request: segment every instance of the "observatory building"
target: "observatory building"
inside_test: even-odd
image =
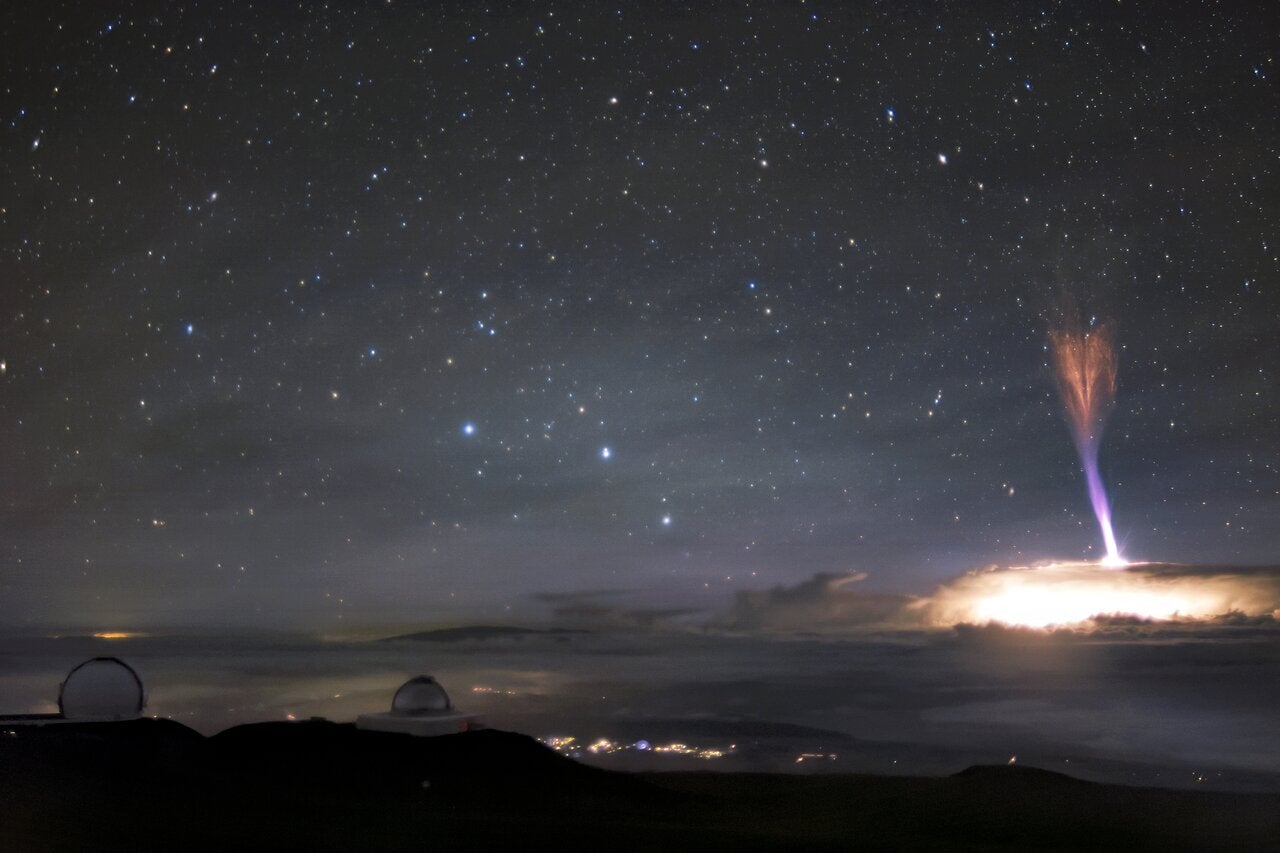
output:
[[[433,677],[424,675],[413,678],[403,684],[394,695],[390,712],[359,715],[356,721],[356,728],[366,730],[409,734],[419,736],[433,736],[459,733],[484,728],[479,716],[458,713],[443,688]]]
[[[128,664],[115,657],[97,657],[86,661],[71,670],[61,686],[59,696],[59,711],[64,719],[82,721],[107,721],[135,719],[141,716],[146,704],[145,691],[141,678]]]
[[[55,714],[31,714],[0,717],[0,723],[35,724],[106,722],[137,719],[141,716],[146,704],[145,688],[136,671],[125,662],[115,657],[96,657],[85,661],[73,668],[61,684],[58,699],[59,712]]]

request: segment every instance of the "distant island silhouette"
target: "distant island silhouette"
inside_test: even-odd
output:
[[[522,639],[532,637],[543,637],[563,640],[575,635],[585,635],[591,633],[583,629],[555,628],[532,628],[513,626],[491,625],[475,625],[469,626],[428,630],[397,635],[384,638],[380,642],[410,641],[431,642],[444,642],[481,641],[509,639]]]

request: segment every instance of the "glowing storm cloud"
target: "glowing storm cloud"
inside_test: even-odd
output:
[[[1252,616],[1280,615],[1280,583],[1274,574],[1186,574],[1171,566],[1146,564],[1119,570],[1101,569],[1096,563],[1076,562],[1040,566],[973,571],[940,587],[925,603],[926,621],[934,627],[992,623],[1033,628],[1074,625],[1093,621],[1095,617],[1130,617],[1160,621],[1191,621],[1209,619],[1234,612]]]
[[[1106,549],[1104,564],[1115,567],[1126,565],[1118,550],[1112,527],[1109,503],[1098,467],[1099,446],[1104,424],[1114,402],[1117,368],[1114,348],[1109,328],[1104,324],[1088,330],[1057,330],[1050,334],[1051,347],[1060,392],[1070,420],[1074,440],[1086,478],[1089,497],[1103,536]]]

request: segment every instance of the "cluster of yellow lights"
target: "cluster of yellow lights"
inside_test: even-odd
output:
[[[101,631],[93,633],[93,637],[98,639],[115,640],[133,639],[147,636],[144,632],[122,631]]]
[[[476,685],[471,688],[471,692],[478,694],[509,695],[518,695],[516,691],[505,689],[501,689],[483,685]]]
[[[572,749],[577,738],[571,736],[565,737],[556,736],[558,737],[549,737],[542,740],[544,744],[557,751],[564,751]]]
[[[616,743],[608,739],[599,738],[586,748],[593,754],[608,753],[616,752],[623,748],[622,745]]]
[[[694,746],[681,742],[673,742],[669,744],[649,746],[646,742],[627,743],[607,738],[598,738],[586,747],[586,751],[593,755],[612,754],[627,750],[650,751],[658,754],[691,756],[705,760],[720,759],[736,752],[736,743],[723,748]],[[558,752],[572,754],[581,746],[576,738],[571,736],[545,737],[542,742]]]
[[[666,745],[656,745],[651,748],[653,752],[663,754],[689,755],[706,760],[718,759],[730,754],[735,751],[737,745],[731,745],[725,749],[693,746],[679,742],[674,742]]]

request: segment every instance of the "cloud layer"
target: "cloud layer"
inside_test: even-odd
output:
[[[738,631],[838,633],[848,631],[907,630],[991,624],[1025,628],[1065,627],[1074,630],[1132,630],[1137,626],[1223,628],[1274,627],[1280,619],[1280,567],[1185,566],[1169,564],[1143,564],[1110,570],[1092,563],[1068,563],[1021,567],[990,567],[968,572],[937,587],[930,596],[918,597],[874,593],[861,588],[865,573],[840,575],[820,573],[795,586],[739,592],[732,606],[714,625]]]

